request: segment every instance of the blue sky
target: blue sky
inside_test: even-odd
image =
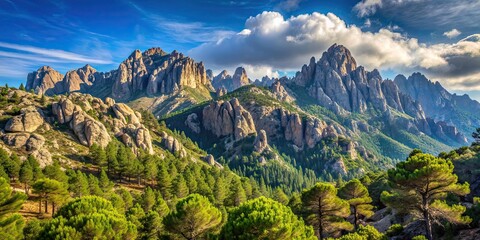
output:
[[[267,74],[273,76],[291,74],[297,70],[313,56],[318,59],[328,46],[336,42],[344,45],[351,49],[359,64],[364,65],[369,69],[378,68],[388,78],[394,77],[397,73],[410,74],[415,71],[421,71],[431,79],[439,81],[450,90],[475,94],[480,90],[480,35],[474,35],[480,33],[480,0],[351,0],[335,1],[317,0],[217,1],[213,0],[137,1],[83,1],[48,1],[0,0],[0,82],[18,86],[20,82],[25,82],[27,73],[47,64],[63,73],[89,63],[101,72],[114,69],[135,49],[145,50],[151,47],[160,47],[168,52],[178,50],[200,61],[204,61],[207,67],[218,71],[222,69],[231,70],[240,65],[245,66],[250,77],[255,78]]]

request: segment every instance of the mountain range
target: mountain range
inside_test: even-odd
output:
[[[113,131],[114,135],[130,146],[152,151],[151,137],[138,129],[147,129],[137,124],[132,111],[148,111],[165,123],[167,128],[184,133],[219,164],[230,164],[239,167],[242,157],[253,157],[256,162],[247,164],[274,165],[281,168],[315,172],[319,176],[325,176],[329,172],[346,175],[360,174],[365,171],[390,167],[400,159],[404,159],[413,148],[419,148],[427,152],[438,153],[466,144],[472,131],[480,124],[480,117],[475,114],[480,108],[480,104],[466,95],[460,96],[450,93],[437,82],[433,83],[420,73],[414,73],[408,78],[400,74],[393,80],[383,79],[378,70],[368,71],[358,64],[348,49],[341,45],[334,44],[317,60],[313,57],[293,77],[269,78],[253,81],[249,79],[244,68],[238,67],[233,75],[224,70],[216,76],[202,64],[175,51],[167,53],[159,48],[153,48],[143,52],[136,50],[114,70],[107,72],[98,72],[89,65],[68,72],[64,75],[47,66],[42,67],[28,75],[26,89],[37,94],[51,96],[66,94],[71,95],[57,103],[55,112],[72,110],[69,102],[80,102],[81,96],[88,96],[109,106],[117,117],[129,111],[123,125],[136,122],[136,127],[119,126],[120,131]],[[182,151],[180,146],[175,147],[175,139],[170,139],[169,145],[173,152]],[[77,138],[86,145],[90,143],[77,134]]]

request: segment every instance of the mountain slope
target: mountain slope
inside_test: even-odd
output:
[[[458,96],[458,95],[449,93],[439,82],[432,82],[420,73],[415,73],[407,78],[402,75],[398,75],[394,81],[398,86],[400,91],[408,95],[413,99],[421,104],[425,113],[436,121],[443,121],[458,128],[460,132],[469,137],[472,132],[474,132],[476,127],[480,126],[480,117],[477,115],[480,110],[480,103],[472,99],[467,95]]]

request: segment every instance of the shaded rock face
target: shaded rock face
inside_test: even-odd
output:
[[[437,137],[443,134],[447,136],[443,141],[454,141],[462,144],[466,143],[463,136],[455,134],[457,130],[448,128],[448,134],[442,133],[432,134],[432,129],[444,128],[436,122],[428,122],[427,117],[421,105],[413,100],[409,95],[401,91],[396,83],[403,80],[390,81],[392,80],[383,80],[379,72],[376,70],[369,72],[362,67],[357,65],[349,50],[342,46],[334,44],[322,56],[320,60],[316,63],[314,58],[311,59],[309,64],[302,67],[302,68],[291,81],[295,84],[306,88],[310,96],[314,97],[318,102],[321,105],[340,115],[345,115],[351,112],[364,113],[369,109],[384,113],[384,120],[394,127],[404,129],[409,129],[410,132],[416,133],[423,132],[432,137]],[[393,111],[408,115],[414,119],[407,118],[398,114],[394,114]]]
[[[215,89],[225,88],[228,92],[234,91],[236,89],[246,85],[250,84],[251,82],[246,73],[245,69],[242,67],[238,67],[235,71],[234,75],[230,76],[226,70],[222,71],[219,75],[215,76],[212,81],[212,84]]]
[[[33,89],[37,94],[41,94],[52,95],[57,93],[63,91],[63,87],[60,84],[64,76],[52,68],[48,66],[44,66],[35,71],[28,74],[27,79],[26,89],[29,90]]]
[[[480,103],[472,99],[467,95],[460,96],[449,92],[438,82],[432,82],[420,73],[414,73],[408,78],[402,75],[399,75],[393,80],[401,92],[409,96],[417,102],[421,104],[426,115],[432,118],[436,121],[442,121],[459,128],[459,131],[468,136],[474,131],[475,126],[480,125],[480,116],[477,115],[480,110]]]
[[[33,106],[28,107],[21,110],[21,114],[10,119],[7,123],[5,127],[5,131],[10,132],[33,132],[39,128],[44,122],[43,114],[41,110],[37,109]]]
[[[174,92],[183,87],[189,87],[194,88],[203,87],[211,90],[212,88],[207,76],[203,63],[196,63],[193,59],[186,57],[182,54],[175,51],[169,54],[158,48],[152,48],[142,53],[138,50],[134,51],[129,58],[122,62],[117,69],[107,73],[98,72],[88,65],[76,70],[70,71],[64,76],[56,71],[49,67],[43,67],[28,75],[26,90],[33,90],[37,93],[50,95],[74,92],[90,93],[96,96],[103,97],[111,97],[118,100],[127,101],[138,95],[146,95],[151,96],[161,94],[169,94]]]
[[[200,121],[198,115],[195,113],[193,113],[189,115],[185,121],[185,125],[190,128],[193,132],[198,134],[199,133],[201,132]]]
[[[97,71],[89,65],[85,65],[84,67],[74,70],[67,72],[63,80],[63,91],[67,92],[86,91],[88,87],[92,86],[96,79],[97,78],[101,78],[101,74],[97,74]]]
[[[94,84],[102,85],[107,83],[106,79],[110,77],[110,73],[102,73],[98,72],[88,64],[83,67],[75,70],[68,71],[65,76],[56,71],[52,68],[48,66],[42,67],[36,71],[29,74],[27,78],[26,90],[34,90],[35,93],[40,94],[51,95],[75,92],[88,92]]]
[[[254,145],[254,150],[259,153],[261,153],[265,151],[269,147],[268,144],[267,135],[265,131],[263,129],[259,131],[257,137],[255,138]]]
[[[233,135],[234,139],[238,141],[251,134],[255,134],[256,132],[254,122],[249,112],[244,109],[236,98],[226,102],[222,101],[214,102],[204,108],[202,116],[203,116],[202,122],[205,129],[210,131],[218,137]]]

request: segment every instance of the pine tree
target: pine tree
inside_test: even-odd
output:
[[[293,214],[292,210],[282,204],[270,199],[263,197],[247,201],[239,206],[234,208],[229,212],[228,219],[221,231],[220,235],[220,239],[283,239],[302,240],[307,239],[312,240],[316,239],[313,228],[305,225],[303,221]]]
[[[22,239],[22,230],[25,223],[24,218],[20,215],[16,213],[22,206],[27,197],[25,194],[19,193],[13,193],[11,188],[6,179],[0,177],[0,236],[3,239]]]
[[[170,210],[165,200],[164,200],[159,192],[158,193],[157,191],[156,196],[157,194],[154,208],[152,209],[157,212],[162,219],[171,212],[170,211]]]
[[[44,171],[43,169],[44,175],[45,177],[56,180],[63,183],[68,183],[68,177],[65,173],[61,168],[60,163],[59,165],[58,161],[55,161],[53,164],[45,166]]]
[[[128,159],[128,155],[127,151],[131,151],[122,145],[119,148],[117,155],[118,166],[116,170],[117,170],[119,180],[121,183],[123,177],[125,173],[127,173],[131,164],[131,162],[129,158]]]
[[[417,153],[411,155],[405,162],[398,163],[395,169],[388,170],[388,177],[393,187],[393,193],[383,192],[381,198],[386,205],[395,208],[401,212],[409,213],[424,220],[428,240],[433,240],[432,224],[440,219],[445,219],[451,223],[456,224],[462,224],[469,223],[472,219],[461,216],[465,212],[466,208],[460,205],[449,206],[445,201],[447,194],[462,195],[468,194],[470,190],[468,183],[462,184],[457,184],[458,178],[453,172],[454,166],[451,161],[435,157],[429,154]]]
[[[17,154],[13,153],[9,156],[8,155],[3,149],[0,149],[0,165],[2,165],[3,166],[6,173],[11,180],[13,180],[19,177],[19,173],[21,164],[20,160]]]
[[[178,174],[173,184],[172,193],[178,198],[182,198],[186,197],[189,193],[189,190],[185,180],[181,174]]]
[[[102,169],[100,173],[99,182],[99,186],[101,190],[102,190],[104,194],[108,194],[110,193],[112,189],[114,184],[110,181],[108,177],[106,172]]]
[[[29,155],[27,159],[26,163],[30,165],[33,173],[33,181],[36,181],[43,178],[44,176],[41,168],[38,162],[33,156],[34,155]]]
[[[149,187],[147,187],[141,197],[142,206],[145,212],[151,211],[156,202],[156,197],[154,191]]]
[[[225,198],[227,197],[228,190],[224,179],[224,178],[220,176],[216,179],[213,192],[214,193],[214,197],[217,206],[223,206]]]
[[[25,192],[28,196],[29,192],[29,186],[34,182],[33,173],[32,167],[30,165],[26,160],[21,166],[19,174],[19,178],[20,182],[24,184]]]
[[[99,170],[104,166],[107,164],[107,155],[105,150],[98,145],[94,143],[90,148],[90,157],[89,155],[91,162],[99,166]]]
[[[170,199],[172,195],[171,196],[172,179],[165,164],[166,163],[163,163],[159,165],[159,169],[157,179],[158,188],[162,194],[163,198],[168,200],[169,199]]]
[[[118,145],[116,141],[111,141],[107,146],[105,152],[106,152],[107,160],[107,172],[109,176],[113,176],[111,175],[114,174],[115,170],[118,166],[117,155],[118,149]]]
[[[366,217],[370,217],[374,212],[372,211],[373,207],[371,204],[372,200],[368,193],[368,189],[357,179],[353,179],[346,184],[340,188],[338,195],[343,199],[347,200],[350,205],[354,219],[354,226],[356,231],[358,228],[358,220],[360,215]]]
[[[79,170],[75,171],[77,172],[73,171],[69,172],[69,179],[68,181],[69,189],[73,194],[74,197],[80,197],[84,196],[89,195],[90,191],[89,190],[89,185],[87,176],[82,172]]]
[[[116,190],[116,193],[123,199],[125,206],[125,208],[123,212],[125,212],[125,211],[133,206],[133,198],[130,192],[124,188],[120,188]]]
[[[303,212],[307,214],[305,219],[310,225],[314,226],[318,239],[323,239],[327,235],[342,230],[350,230],[354,227],[343,219],[350,215],[350,210],[348,202],[337,197],[337,190],[332,184],[326,183],[317,183],[315,186],[303,192],[301,197],[303,208]]]
[[[104,192],[102,190],[99,185],[99,181],[97,177],[96,178],[93,174],[89,174],[88,177],[88,187],[90,195],[103,196],[104,196]]]
[[[240,178],[236,177],[235,176],[232,180],[230,187],[230,194],[228,198],[227,199],[227,206],[239,206],[239,205],[247,200],[246,194],[241,183],[241,182]]]
[[[163,226],[162,219],[159,214],[155,211],[149,211],[140,221],[142,222],[141,227],[139,230],[140,239],[144,240],[157,239],[161,239],[162,232],[164,227]]]
[[[166,229],[171,232],[179,235],[188,240],[197,239],[221,224],[222,216],[221,212],[210,203],[206,197],[196,194],[192,194],[187,197],[179,201],[176,205],[176,211],[167,215],[163,221]]]
[[[137,233],[136,226],[129,222],[124,215],[119,213],[107,199],[95,196],[86,196],[71,201],[60,208],[55,217],[49,221],[38,235],[38,239],[122,239],[131,240],[136,239]]]
[[[64,183],[54,180],[46,178],[45,179],[41,179],[35,182],[32,187],[34,192],[39,195],[39,213],[41,213],[42,201],[43,199],[45,202],[45,213],[48,213],[48,202],[52,203],[52,216],[55,211],[55,207],[59,205],[68,200],[69,194]]]
[[[276,187],[273,195],[273,199],[285,205],[287,205],[289,201],[289,199],[288,197],[280,187]]]
[[[26,91],[25,87],[23,83],[21,83],[19,87],[19,90],[24,91]]]

